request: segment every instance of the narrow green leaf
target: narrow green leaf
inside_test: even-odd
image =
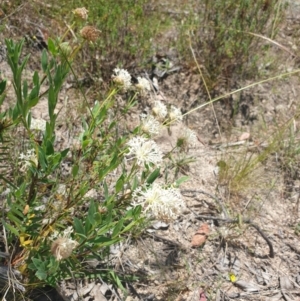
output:
[[[79,219],[75,217],[74,220],[74,228],[76,233],[84,235],[86,234],[82,223],[80,219],[79,221]]]
[[[122,190],[122,189],[124,186],[124,175],[122,174],[117,181],[116,184],[115,189],[117,194],[118,193]]]
[[[35,71],[33,77],[33,82],[35,86],[39,87],[40,85],[39,79],[39,75],[37,71]]]
[[[176,180],[175,184],[177,185],[175,186],[179,186],[183,183],[189,180],[189,177],[187,176],[182,176],[182,177],[177,180]]]
[[[48,93],[48,108],[50,120],[51,120],[51,122],[54,117],[54,110],[56,106],[56,97],[55,92],[52,85],[51,87],[50,85]]]
[[[28,95],[28,84],[26,80],[24,80],[23,83],[23,98],[26,99]]]
[[[49,140],[47,140],[46,145],[46,155],[48,156],[54,154],[54,148],[52,142]]]
[[[36,86],[31,90],[29,97],[28,98],[28,109],[32,108],[33,107],[37,105],[35,104],[37,104],[39,100],[38,95],[39,97],[39,88],[40,87]]]
[[[2,221],[4,226],[6,226],[4,227],[10,231],[10,232],[14,234],[15,234],[18,238],[20,234],[18,230],[9,224],[3,221]]]
[[[4,94],[0,96],[0,107],[2,105],[6,96],[5,94]],[[0,92],[0,94],[1,94],[1,93]]]
[[[91,201],[90,204],[88,212],[87,220],[88,219],[90,224],[94,226],[96,224],[95,215],[97,212],[97,210],[96,205],[94,201]]]
[[[69,148],[66,149],[60,152],[61,156],[62,159],[66,157],[67,153],[69,152]]]
[[[122,219],[120,219],[114,228],[112,235],[112,238],[116,238],[116,235],[117,237],[120,233],[121,229],[123,226],[124,220]]]
[[[7,80],[6,82],[6,80],[2,80],[0,83],[0,95],[5,91],[6,87]]]
[[[77,175],[79,170],[79,166],[80,165],[77,164],[73,165],[72,170],[72,175],[74,179]]]
[[[146,182],[149,184],[151,184],[159,177],[160,173],[160,169],[158,168],[154,170],[147,179]]]
[[[46,73],[48,66],[48,57],[46,49],[44,49],[42,53],[41,62],[42,68],[44,73]],[[48,48],[49,50],[49,46],[48,44]]]
[[[54,56],[58,55],[57,54],[56,45],[55,47],[55,42],[50,38],[48,38],[48,44],[47,42],[49,52]]]

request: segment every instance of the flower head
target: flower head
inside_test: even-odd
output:
[[[138,82],[136,85],[137,89],[143,94],[147,91],[151,91],[151,87],[149,81],[145,78],[139,77],[137,78]]]
[[[77,17],[79,19],[86,21],[88,17],[88,10],[84,7],[80,8],[77,8],[72,11],[76,18]]]
[[[197,138],[197,134],[192,130],[188,128],[186,128],[177,139],[177,146],[183,149],[188,149],[188,147],[195,147],[198,139]]]
[[[30,129],[39,131],[44,132],[45,132],[46,128],[46,121],[42,119],[36,119],[32,118],[31,120]]]
[[[137,189],[133,192],[134,205],[141,205],[145,212],[145,213],[158,219],[168,220],[169,219],[175,219],[182,211],[185,206],[184,201],[181,194],[179,189],[171,187],[165,188],[156,183],[154,183],[151,187],[143,191],[141,187]]]
[[[152,111],[156,117],[160,120],[163,120],[167,115],[167,109],[166,105],[165,105],[160,101],[158,100],[154,102],[154,107],[153,105]]]
[[[151,115],[141,114],[142,123],[141,127],[142,131],[150,135],[155,135],[159,134],[160,128],[161,126],[159,122]]]
[[[174,122],[179,121],[181,121],[183,117],[180,109],[175,107],[176,106],[171,106],[170,113],[169,111],[169,116],[170,120]]]
[[[127,70],[123,69],[116,68],[113,70],[114,74],[112,76],[114,82],[119,86],[121,86],[124,91],[127,91],[131,86],[131,76],[128,72]]]
[[[27,150],[26,154],[22,153],[19,155],[19,159],[22,160],[19,162],[20,166],[20,170],[23,172],[25,172],[29,167],[33,165],[36,167],[38,166],[38,158],[36,153],[34,149],[29,149],[31,150]]]
[[[78,246],[78,242],[73,240],[70,238],[71,234],[73,231],[72,227],[68,227],[60,236],[54,235],[55,239],[52,243],[51,248],[51,252],[55,257],[57,261],[68,258],[72,253],[74,249]]]
[[[127,144],[129,147],[129,155],[133,155],[136,159],[137,163],[139,166],[143,166],[144,164],[148,165],[151,163],[158,166],[161,164],[162,160],[162,154],[157,145],[153,140],[148,140],[144,137],[138,136],[138,137],[131,138]]]
[[[68,42],[64,42],[59,45],[60,51],[62,55],[63,58],[69,58],[69,57],[72,53],[72,49]]]
[[[92,26],[86,26],[81,29],[80,33],[83,39],[84,39],[90,42],[94,42],[98,39],[100,31],[94,27]]]

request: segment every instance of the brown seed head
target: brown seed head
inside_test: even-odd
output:
[[[79,244],[77,242],[73,240],[66,237],[59,237],[52,243],[51,248],[51,252],[55,257],[57,261],[68,258],[72,253],[73,249]]]
[[[86,26],[81,29],[80,33],[83,38],[84,39],[91,42],[95,42],[99,36],[100,31],[94,27],[92,26]]]
[[[88,16],[88,10],[84,7],[80,8],[76,8],[74,11],[73,9],[73,13],[78,19],[85,20],[83,21],[87,20]]]

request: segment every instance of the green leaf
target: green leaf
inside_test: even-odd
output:
[[[36,258],[32,258],[32,261],[34,265],[37,270],[35,274],[40,280],[45,280],[47,277],[47,272],[46,262],[40,259]],[[31,267],[32,269],[32,264]]]
[[[42,53],[41,62],[42,67],[44,74],[47,70],[48,66],[48,57],[46,49],[44,49]],[[48,50],[49,48],[49,43],[48,45]]]
[[[104,181],[103,186],[104,190],[104,194],[105,200],[107,200],[109,196],[108,186],[106,182],[107,181]]]
[[[46,145],[46,155],[48,156],[54,154],[54,148],[52,142],[49,140],[47,140]]]
[[[5,91],[6,87],[7,80],[6,82],[6,80],[2,80],[0,83],[0,95]],[[1,106],[1,102],[0,104]]]
[[[40,147],[39,146],[38,159],[39,157],[39,162],[43,170],[46,171],[48,167],[48,164],[46,156],[43,149]]]
[[[10,220],[15,223],[18,228],[22,231],[23,229],[24,228],[20,225],[22,225],[22,221],[17,217],[13,214],[11,213],[13,212],[8,212],[7,216],[9,219]]]
[[[138,180],[137,176],[135,176],[133,181],[131,190],[134,191],[138,186]]]
[[[124,220],[122,219],[120,219],[114,228],[112,235],[112,238],[116,238],[116,235],[117,237],[120,233],[121,229],[123,226]]]
[[[23,95],[24,99],[26,99],[28,95],[28,84],[26,80],[24,80],[23,83]]]
[[[69,152],[69,148],[66,149],[60,152],[61,156],[62,159],[66,157],[67,153]]]
[[[119,278],[114,272],[110,270],[110,272],[109,272],[111,275],[116,284],[117,284],[118,288],[124,291],[125,291],[125,289],[122,284]]]
[[[175,181],[175,185],[178,187],[183,183],[189,180],[189,177],[187,176],[182,176],[182,177]]]
[[[58,52],[57,51],[55,44],[55,42],[50,38],[48,38],[48,44],[47,42],[49,52],[54,56],[56,56]]]
[[[82,221],[75,217],[74,220],[74,228],[76,233],[84,235],[86,234],[83,226]]]
[[[151,184],[159,177],[160,173],[160,169],[158,168],[154,170],[147,179],[146,182],[149,184]]]
[[[51,87],[50,85],[48,93],[48,108],[50,120],[52,121],[52,120],[54,116],[54,110],[56,106],[56,95],[54,90],[52,85]]]
[[[39,98],[39,88],[40,87],[36,86],[31,90],[29,97],[28,98],[28,109],[32,108],[32,107],[36,106],[37,102],[38,104]]]
[[[124,186],[124,175],[122,174],[117,181],[116,184],[115,189],[117,194],[118,193],[122,190],[122,189]]]
[[[47,276],[47,272],[46,274],[45,270],[38,270],[35,274],[38,279],[42,280],[46,280]]]
[[[17,229],[12,226],[4,221],[5,220],[2,220],[3,224],[5,227],[7,229],[18,237],[19,237],[20,233]]]
[[[85,225],[84,227],[86,235],[87,237],[89,233],[92,228],[92,223],[91,223],[89,218],[88,215],[85,221]]]
[[[79,170],[79,166],[80,165],[77,164],[73,165],[72,170],[72,175],[74,179],[77,175]]]
[[[101,237],[98,237],[94,240],[93,241],[94,245],[98,248],[99,248],[112,245],[120,241],[120,238],[111,239],[111,238],[103,236],[99,236]]]
[[[97,209],[94,201],[91,201],[90,204],[88,212],[88,218],[91,225],[94,225],[95,223],[95,221],[94,216],[97,211],[96,211]]]
[[[29,112],[27,118],[27,124],[30,129],[32,116],[31,112]]]
[[[35,71],[33,77],[33,82],[35,86],[40,86],[39,77],[38,73],[39,72]]]
[[[6,96],[5,94],[4,94],[0,96],[0,107],[2,105]]]

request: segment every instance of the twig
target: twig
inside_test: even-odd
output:
[[[222,200],[214,196],[213,195],[202,190],[192,190],[186,189],[182,191],[182,193],[186,192],[191,193],[199,193],[207,196],[214,200],[215,200],[222,210],[222,211],[227,219],[229,218],[228,212],[227,211],[223,204]]]
[[[270,258],[274,258],[274,251],[273,246],[271,242],[264,232],[260,229],[260,227],[248,219],[242,221],[243,223],[248,224],[257,230],[257,231],[262,237],[265,240],[269,247],[269,256]],[[196,217],[197,219],[214,220],[221,221],[225,223],[234,223],[238,224],[240,220],[236,219],[226,219],[210,216],[197,215]]]

